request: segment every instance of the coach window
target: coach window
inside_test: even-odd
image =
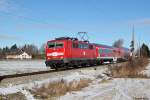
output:
[[[104,51],[101,49],[99,49],[99,53],[102,53]]]
[[[102,50],[103,53],[107,53],[107,50],[105,49]]]
[[[105,53],[112,53],[112,50],[108,49],[105,49]]]

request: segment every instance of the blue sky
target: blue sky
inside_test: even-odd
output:
[[[26,43],[33,44],[37,45],[39,47],[48,40],[54,39],[55,37],[64,36],[76,36],[75,34],[81,31],[88,32],[89,40],[92,42],[110,45],[116,40],[120,38],[124,40],[124,46],[129,47],[131,39],[132,27],[133,23],[135,26],[136,40],[139,41],[144,42],[150,46],[150,12],[149,14],[150,8],[150,0],[0,0],[0,47],[5,47],[6,45],[10,46],[15,43],[20,46]]]

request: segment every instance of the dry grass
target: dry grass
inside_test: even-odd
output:
[[[45,99],[49,98],[56,97],[63,95],[64,95],[68,92],[81,90],[83,88],[88,86],[91,81],[92,80],[85,79],[81,79],[78,81],[73,81],[69,83],[68,83],[62,79],[61,81],[52,82],[47,85],[49,86],[43,85],[39,88],[35,88],[32,90],[31,91],[31,92],[34,96],[35,97],[39,99]]]
[[[6,95],[0,95],[0,100],[26,100],[26,97],[24,96],[25,95],[20,92],[17,92],[19,93],[15,93]]]
[[[147,76],[145,75],[139,74],[141,71],[145,69],[145,68],[148,64],[149,63],[147,58],[136,58],[138,59],[134,59],[132,60],[127,62],[127,63],[120,66],[115,66],[112,70],[111,68],[111,73],[113,77],[126,78],[139,78],[137,77],[142,78],[147,78]]]

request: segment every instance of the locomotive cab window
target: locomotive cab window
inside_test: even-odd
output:
[[[63,47],[63,43],[61,42],[56,42],[56,48],[62,48]]]
[[[47,44],[48,48],[54,48],[55,46],[55,42],[48,42]]]
[[[63,48],[63,44],[64,46],[63,42],[48,42],[47,44],[48,48]]]

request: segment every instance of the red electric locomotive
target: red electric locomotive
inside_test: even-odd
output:
[[[127,58],[129,55],[129,49],[123,48],[117,48],[109,46],[97,44],[90,43],[87,41],[80,41],[76,38],[65,37],[62,37],[58,38],[54,39],[56,40],[52,40],[47,42],[46,51],[46,66],[50,66],[53,69],[55,69],[63,67],[73,67],[82,66],[93,65],[98,64],[96,65],[103,63],[104,61],[115,62],[118,60]]]
[[[87,64],[94,64],[96,61],[96,50],[94,45],[89,43],[88,41],[80,41],[76,38],[62,37],[61,38],[57,38],[54,40],[49,41],[47,42],[46,51],[46,62],[45,62],[47,66],[51,66],[49,67],[56,69],[60,67],[64,67],[77,66],[82,65],[80,66]]]

